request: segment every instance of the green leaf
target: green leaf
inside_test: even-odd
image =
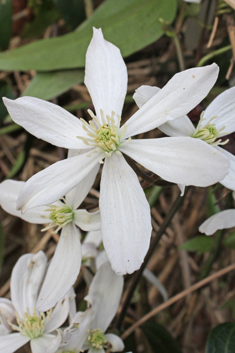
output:
[[[181,350],[178,344],[173,338],[170,334],[162,325],[155,323],[150,322],[146,322],[142,327],[144,333],[154,353],[181,353]]]
[[[226,247],[233,249],[235,249],[235,232],[231,232],[233,233],[228,234],[224,240],[223,243]]]
[[[235,323],[225,323],[217,326],[212,330],[209,336],[206,347],[206,352],[204,353],[234,353],[235,351]]]
[[[68,27],[69,28],[73,30],[74,29],[84,21],[86,17],[85,12],[84,5],[84,1],[82,0],[65,0],[67,1],[61,0],[54,0],[55,3],[57,7],[65,21]]]
[[[12,16],[12,0],[0,0],[0,50],[6,50],[8,47],[11,36]]]
[[[30,84],[23,93],[23,96],[31,96],[36,97],[42,99],[49,100],[65,92],[69,89],[76,84],[83,82],[84,78],[84,70],[66,70],[62,71],[43,73],[38,73],[33,79]]]
[[[87,48],[92,36],[92,26],[102,27],[106,39],[119,47],[124,57],[133,53],[152,43],[162,36],[163,34],[159,20],[161,18],[170,22],[174,19],[176,11],[177,4],[176,0],[112,0],[108,0],[101,4],[91,17],[87,20],[74,32],[60,37],[44,39],[13,50],[6,53],[0,53],[0,69],[7,70],[28,70],[32,69],[42,71],[46,71],[70,68],[84,67],[85,61],[85,55]]]
[[[50,9],[46,11],[41,11],[35,18],[32,22],[26,24],[24,30],[22,37],[25,38],[32,38],[40,36],[45,30],[46,28],[55,22],[59,19],[59,14],[57,10],[55,9]]]
[[[197,236],[187,241],[179,247],[180,250],[184,250],[196,252],[200,254],[206,252],[210,251],[212,247],[213,243],[213,238],[205,236]]]

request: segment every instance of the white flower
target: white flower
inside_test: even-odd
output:
[[[232,87],[216,97],[205,110],[202,114],[199,122],[197,128],[194,127],[190,119],[185,115],[174,121],[170,121],[158,127],[162,131],[167,135],[175,137],[187,136],[202,140],[214,147],[219,151],[226,155],[230,162],[230,167],[229,172],[226,177],[220,180],[219,182],[226,187],[233,190],[235,189],[235,156],[218,146],[223,145],[229,140],[222,142],[221,137],[233,133],[235,130],[235,87]],[[145,86],[141,86],[136,92],[133,97],[139,108],[140,108],[150,100],[154,96],[159,94],[160,89],[156,87]],[[219,166],[215,166],[214,172],[216,172]]]
[[[109,333],[105,335],[105,332],[116,314],[119,304],[123,288],[123,277],[116,275],[114,271],[111,268],[110,263],[106,263],[101,266],[94,277],[87,296],[85,299],[88,303],[88,309],[84,312],[79,312],[75,314],[69,328],[64,331],[64,341],[68,341],[66,343],[62,344],[58,352],[77,352],[88,349],[88,353],[104,353],[104,348],[108,348],[112,352],[122,351],[124,349],[124,345],[122,341],[118,336]]]
[[[185,185],[208,186],[225,177],[228,171],[229,165],[227,158],[202,141],[185,137],[139,140],[129,139],[140,133],[146,132],[187,113],[199,103],[207,94],[216,81],[219,67],[215,64],[204,67],[187,70],[176,75],[166,84],[162,90],[132,116],[125,125],[120,128],[120,118],[127,88],[127,70],[118,48],[104,39],[101,30],[94,29],[93,37],[87,51],[85,81],[95,107],[96,117],[90,112],[93,119],[89,124],[76,118],[65,110],[51,103],[29,97],[20,98],[14,101],[5,98],[4,102],[13,120],[34,135],[51,143],[65,148],[77,150],[77,156],[56,163],[35,175],[27,181],[19,196],[18,207],[24,211],[40,205],[50,204],[62,197],[97,168],[98,164],[105,158],[101,181],[100,197],[101,226],[103,243],[114,271],[120,274],[131,273],[140,267],[148,250],[151,234],[150,208],[136,175],[124,159],[123,152],[145,167],[168,181]]]
[[[27,254],[22,256],[17,262],[12,271],[11,284],[11,297],[17,320],[17,324],[9,323],[17,333],[11,333],[1,337],[0,342],[0,351],[6,353],[12,353],[28,342],[30,342],[32,353],[54,353],[58,348],[61,341],[61,336],[57,328],[61,326],[68,316],[69,308],[69,301],[68,297],[63,298],[53,309],[45,313],[36,310],[36,304],[39,290],[46,272],[47,264],[47,259],[44,253],[41,251],[36,254]]]
[[[0,336],[5,335],[11,332],[12,331],[12,327],[9,325],[8,321],[13,322],[15,319],[15,311],[14,307],[12,303],[9,299],[4,298],[0,298]]]
[[[81,234],[77,226],[86,231],[91,230],[96,230],[100,228],[100,215],[99,211],[90,213],[85,210],[77,209],[84,199],[94,181],[92,172],[87,178],[69,192],[68,192],[63,201],[59,201],[49,206],[40,206],[29,210],[24,214],[16,210],[16,202],[20,192],[25,183],[20,181],[6,180],[0,184],[0,204],[3,209],[9,213],[19,217],[31,223],[41,224],[50,223],[45,229],[52,227],[57,227],[57,231],[62,228],[60,239],[46,276],[39,296],[39,300],[37,308],[41,311],[46,311],[55,305],[68,291],[75,281],[80,270],[82,258],[80,238]]]
[[[200,0],[184,0],[185,2],[194,3],[198,3],[198,4],[202,1]]]
[[[234,208],[229,210],[225,210],[218,213],[210,217],[204,222],[203,222],[199,228],[199,231],[206,234],[207,235],[211,235],[217,231],[217,230],[226,229],[230,228],[235,226],[235,212]]]

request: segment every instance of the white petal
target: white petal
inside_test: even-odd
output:
[[[70,338],[67,345],[66,346],[67,351],[75,349],[81,350],[84,349],[84,344],[87,338],[89,328],[90,330],[91,328],[91,323],[93,315],[93,313],[91,309],[89,309],[84,312],[78,312],[74,318],[73,323],[69,326],[72,328],[74,324],[74,323],[79,324],[78,329],[72,329]]]
[[[235,87],[226,90],[215,98],[206,109],[203,116],[205,120],[202,125],[204,126],[211,118],[216,117],[211,123],[216,124],[216,129],[226,128],[221,132],[226,132],[229,134],[235,131]]]
[[[46,323],[44,332],[47,333],[48,333],[52,332],[58,328],[64,323],[68,316],[69,312],[69,296],[67,295],[65,295],[65,297],[57,303],[53,310],[51,315],[50,316],[50,320]]]
[[[206,234],[207,235],[211,235],[220,229],[227,229],[235,226],[235,211],[233,208],[232,210],[228,210],[222,211],[214,215],[209,218],[199,227],[199,231]]]
[[[75,210],[74,213],[74,223],[83,230],[85,231],[89,231],[96,230],[100,229],[101,225],[100,224],[100,211],[92,212],[88,212],[85,210]]]
[[[105,250],[104,250],[100,252],[99,253],[97,257],[96,258],[96,262],[95,260],[96,266],[97,271],[101,265],[106,262],[110,263],[109,258],[108,260],[107,254]]]
[[[0,202],[1,206],[4,210],[10,214],[18,217],[26,221],[31,223],[42,224],[50,222],[49,216],[49,212],[45,210],[48,208],[44,206],[37,207],[31,210],[24,214],[22,214],[20,210],[19,212],[16,207],[17,199],[21,190],[25,184],[25,182],[12,180],[4,180],[0,185]]]
[[[123,351],[125,346],[124,345],[123,340],[122,342],[121,338],[114,334],[106,334],[105,337],[106,339],[111,345],[112,346],[110,350],[112,352],[118,352]]]
[[[40,286],[45,274],[47,263],[47,259],[45,254],[41,250],[36,254],[27,254],[20,257],[13,269],[11,279],[11,296],[12,302],[16,310],[21,318],[28,309],[31,315],[33,315],[33,311],[35,307]]]
[[[88,157],[87,154],[83,154],[57,162],[36,174],[27,181],[20,193],[17,204],[17,207],[23,211],[33,207],[51,204],[65,195],[90,173],[99,162],[98,161],[103,155],[103,153],[95,153]]]
[[[135,91],[133,98],[138,107],[140,108],[152,98],[155,94],[159,93],[161,89],[159,87],[153,86],[142,85],[137,89]]]
[[[99,269],[94,277],[89,289],[88,296],[84,298],[91,304],[91,308],[95,316],[93,320],[91,328],[94,329],[99,329],[105,332],[116,313],[118,308],[121,297],[123,286],[124,281],[122,276],[118,276],[111,268],[110,264],[106,262]]]
[[[93,231],[88,232],[84,240],[84,243],[92,243],[96,245],[94,246],[98,247],[100,244],[102,240],[102,236],[100,228],[99,230]]]
[[[105,353],[104,349],[103,348],[99,349],[98,349],[91,347],[90,347],[88,351],[88,353]]]
[[[188,137],[166,137],[166,138],[142,140],[133,140],[121,148],[121,151],[125,153],[136,161],[162,178],[168,181],[184,185],[207,186],[215,183],[222,179],[228,173],[229,167],[229,162],[228,158],[211,146],[200,140]]]
[[[80,120],[62,108],[52,103],[33,97],[22,97],[15,100],[11,100],[7,98],[2,98],[14,122],[22,126],[33,135],[56,146],[61,147],[75,149],[85,149],[88,147],[76,136],[86,136],[86,133],[83,129]]]
[[[217,78],[219,69],[215,63],[214,64],[200,68],[193,68],[176,74],[163,88],[160,92],[156,94],[133,115],[126,123],[127,129],[125,136],[128,137],[136,135],[140,133],[148,131],[157,127],[165,123],[169,120],[173,120],[183,116],[195,107],[208,93],[213,86]]]
[[[0,352],[5,353],[12,353],[14,352],[25,344],[30,340],[29,337],[21,335],[20,333],[10,333],[12,334],[1,336],[0,339]]]
[[[101,227],[103,243],[109,259],[111,263],[113,270],[119,274],[131,273],[138,269],[141,265],[148,249],[151,235],[151,228],[150,208],[143,191],[139,183],[137,176],[125,160],[123,156],[119,156],[114,153],[110,158],[106,158],[102,174],[100,192]]]
[[[9,325],[9,321],[12,322],[15,320],[15,309],[12,303],[9,299],[4,298],[0,298],[0,326],[2,329],[3,325],[7,331],[7,332],[11,332],[12,330],[11,326]],[[0,335],[1,337],[1,333]]]
[[[99,162],[89,173],[76,187],[69,191],[65,198],[66,199],[66,203],[70,205],[74,210],[77,209],[84,200],[91,188],[94,183],[95,179],[100,167]]]
[[[84,81],[90,93],[95,109],[97,117],[101,120],[100,113],[100,109],[102,109],[105,115],[111,115],[112,111],[121,116],[122,110],[127,89],[127,70],[119,49],[111,43],[104,39],[101,29],[93,28],[93,37],[87,50],[86,57],[85,77]]]
[[[37,309],[40,311],[46,311],[53,307],[57,302],[63,298],[70,288],[74,283],[80,270],[81,262],[81,253],[80,234],[77,228],[71,223],[63,228],[55,253],[49,267],[41,290],[38,298],[37,305]]]
[[[234,190],[235,190],[235,156],[229,152],[224,149],[220,147],[216,146],[217,151],[218,150],[226,156],[228,157],[230,164],[229,172],[225,178],[221,180],[220,179],[220,183],[229,189]]]
[[[82,246],[82,258],[83,262],[89,259],[96,258],[96,257],[98,253],[98,252],[94,243],[83,243]]]
[[[40,337],[32,340],[30,342],[32,353],[52,353],[56,352],[59,347],[61,340],[61,336],[59,332],[57,330],[57,335],[46,334],[42,334],[44,335]]]
[[[164,124],[159,126],[158,128],[167,135],[170,136],[190,136],[194,133],[195,129],[195,128],[190,119],[185,115],[172,121],[168,121],[168,122]],[[161,89],[157,87],[145,86],[140,86],[136,91],[133,97],[135,101],[139,108],[149,101],[155,94],[159,93]]]

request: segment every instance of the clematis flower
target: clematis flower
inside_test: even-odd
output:
[[[185,115],[174,121],[168,121],[167,123],[160,126],[158,128],[167,135],[177,137],[187,136],[204,141],[215,148],[229,158],[230,166],[229,173],[221,180],[219,182],[226,187],[233,190],[235,189],[235,156],[218,146],[226,144],[228,140],[222,142],[221,137],[225,136],[234,132],[235,130],[235,87],[232,87],[219,95],[214,99],[201,115],[201,117],[197,127],[195,128],[190,119]],[[135,92],[133,98],[140,109],[145,104],[153,97],[161,91],[158,87],[142,86]],[[219,168],[218,165],[215,169]]]
[[[11,294],[12,304],[14,308],[17,324],[8,322],[12,329],[19,332],[15,333],[10,333],[1,337],[0,342],[0,351],[6,353],[12,353],[28,342],[30,342],[32,353],[54,353],[59,347],[61,340],[61,335],[57,328],[61,326],[67,318],[69,310],[69,300],[68,296],[57,303],[53,310],[51,310],[45,313],[36,311],[36,303],[39,291],[44,278],[47,266],[47,259],[44,253],[41,251],[36,254],[27,254],[22,256],[17,262],[12,271],[11,284]]]
[[[23,211],[41,205],[49,204],[62,197],[91,173],[97,165],[104,162],[100,190],[100,203],[102,240],[113,269],[119,274],[131,273],[140,267],[148,250],[151,234],[150,208],[136,175],[123,157],[123,153],[164,179],[179,184],[201,186],[208,186],[222,179],[228,173],[229,163],[225,156],[200,140],[185,137],[139,140],[131,139],[135,135],[149,131],[169,121],[178,118],[187,113],[205,97],[216,81],[219,67],[215,64],[200,68],[190,69],[175,75],[163,88],[160,93],[154,96],[120,128],[122,109],[127,88],[127,70],[118,48],[104,39],[101,29],[94,29],[93,37],[87,51],[86,58],[85,83],[91,96],[96,112],[96,116],[89,110],[92,119],[89,123],[72,115],[54,104],[30,97],[23,97],[14,101],[4,98],[4,102],[13,120],[34,135],[52,144],[77,151],[77,156],[56,163],[35,175],[27,181],[20,194],[17,206]]]
[[[78,228],[79,227],[85,231],[92,230],[96,230],[100,228],[100,215],[99,211],[91,213],[81,209],[77,209],[84,199],[94,181],[94,174],[91,173],[87,178],[69,192],[67,194],[62,201],[58,201],[49,206],[40,206],[30,210],[24,214],[16,210],[16,201],[22,188],[25,183],[20,181],[6,180],[0,184],[0,204],[3,209],[11,214],[19,217],[31,223],[42,224],[49,223],[49,226],[43,229],[45,230],[51,227],[57,227],[56,231],[62,229],[60,238],[53,258],[51,262],[38,299],[37,309],[41,311],[45,311],[53,307],[68,291],[75,281],[80,270],[82,258],[80,238],[81,234]],[[96,167],[96,172],[99,170]]]
[[[123,277],[116,275],[114,271],[111,268],[110,263],[105,262],[98,270],[92,281],[87,297],[85,299],[88,303],[88,309],[84,312],[77,312],[73,318],[70,327],[64,331],[64,339],[57,353],[67,352],[66,353],[88,350],[88,353],[105,353],[104,349],[108,347],[111,352],[123,351],[124,347],[123,341],[117,336],[111,333],[105,334],[105,332],[116,313],[118,308],[123,288]]]
[[[203,222],[199,228],[200,233],[204,233],[207,235],[211,235],[215,233],[218,230],[231,228],[235,226],[235,212],[234,208],[229,210],[225,210],[218,213],[210,217],[204,222]]]
[[[9,325],[8,321],[13,322],[15,319],[15,311],[14,307],[12,303],[9,299],[4,298],[0,298],[0,336],[6,335],[10,333],[12,331],[12,327]]]

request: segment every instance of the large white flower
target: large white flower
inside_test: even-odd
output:
[[[65,196],[63,201],[59,201],[49,206],[40,206],[29,210],[24,215],[16,209],[16,202],[20,192],[25,183],[20,181],[6,180],[0,184],[0,204],[3,209],[11,214],[19,217],[31,223],[42,224],[49,223],[49,227],[43,228],[57,227],[57,231],[62,228],[60,239],[48,271],[39,296],[39,300],[37,308],[41,311],[47,310],[54,306],[68,291],[75,281],[80,270],[82,258],[80,238],[81,234],[78,228],[79,227],[85,231],[92,231],[100,229],[100,215],[99,211],[91,213],[81,209],[77,209],[83,201],[94,181],[92,172],[87,178],[74,188]],[[96,172],[99,170],[96,166]]]
[[[205,97],[216,81],[219,67],[215,64],[201,68],[190,69],[175,75],[162,90],[132,116],[124,126],[120,127],[121,114],[127,87],[127,70],[118,48],[104,39],[101,30],[94,29],[94,33],[86,55],[85,83],[90,93],[96,112],[96,116],[91,112],[92,121],[88,123],[75,117],[56,105],[35,98],[25,97],[13,101],[5,98],[4,102],[13,120],[34,135],[58,146],[77,150],[77,156],[56,163],[37,174],[27,181],[19,196],[18,207],[23,211],[41,205],[49,204],[60,198],[91,173],[97,165],[105,159],[101,180],[100,197],[101,226],[103,243],[113,269],[119,274],[131,273],[140,267],[148,250],[151,234],[151,225],[149,205],[136,175],[127,163],[122,154],[126,154],[145,167],[168,181],[185,185],[208,186],[225,177],[229,167],[228,159],[210,146],[198,140],[185,137],[138,140],[130,138],[140,133],[146,132],[187,113]]]
[[[45,313],[37,311],[36,304],[39,291],[44,278],[47,266],[47,259],[44,253],[41,251],[36,254],[27,254],[22,256],[17,262],[12,271],[11,284],[11,298],[17,320],[17,324],[11,324],[8,322],[17,333],[12,333],[2,336],[0,340],[0,351],[6,353],[12,353],[28,342],[30,342],[32,353],[54,353],[58,348],[61,341],[61,335],[57,328],[59,328],[67,318],[69,311],[69,296],[64,297],[52,310]]]
[[[210,217],[205,221],[203,222],[199,228],[199,231],[206,234],[206,235],[210,235],[214,234],[217,230],[227,229],[235,226],[235,210],[233,209],[228,209],[230,210],[225,210],[218,213]]]
[[[229,158],[230,164],[229,172],[226,177],[219,181],[223,185],[230,189],[235,190],[235,156],[218,146],[223,145],[229,140],[222,142],[221,137],[225,136],[234,132],[235,130],[235,87],[232,87],[219,95],[213,100],[201,115],[201,118],[196,129],[193,125],[190,119],[185,115],[174,121],[170,121],[158,127],[162,131],[168,136],[177,137],[187,136],[202,140],[213,146]],[[133,97],[139,108],[140,108],[149,101],[153,97],[161,91],[158,87],[142,86],[137,89]]]
[[[92,281],[88,294],[85,299],[88,303],[88,309],[84,312],[75,312],[69,328],[64,331],[64,338],[65,344],[62,343],[58,353],[66,352],[69,353],[82,351],[88,349],[88,353],[105,353],[104,348],[108,348],[112,352],[122,351],[124,349],[124,345],[121,339],[117,336],[111,333],[105,334],[105,332],[108,328],[116,313],[119,305],[123,288],[123,277],[116,275],[114,271],[112,270],[109,262],[105,262],[98,270]]]

